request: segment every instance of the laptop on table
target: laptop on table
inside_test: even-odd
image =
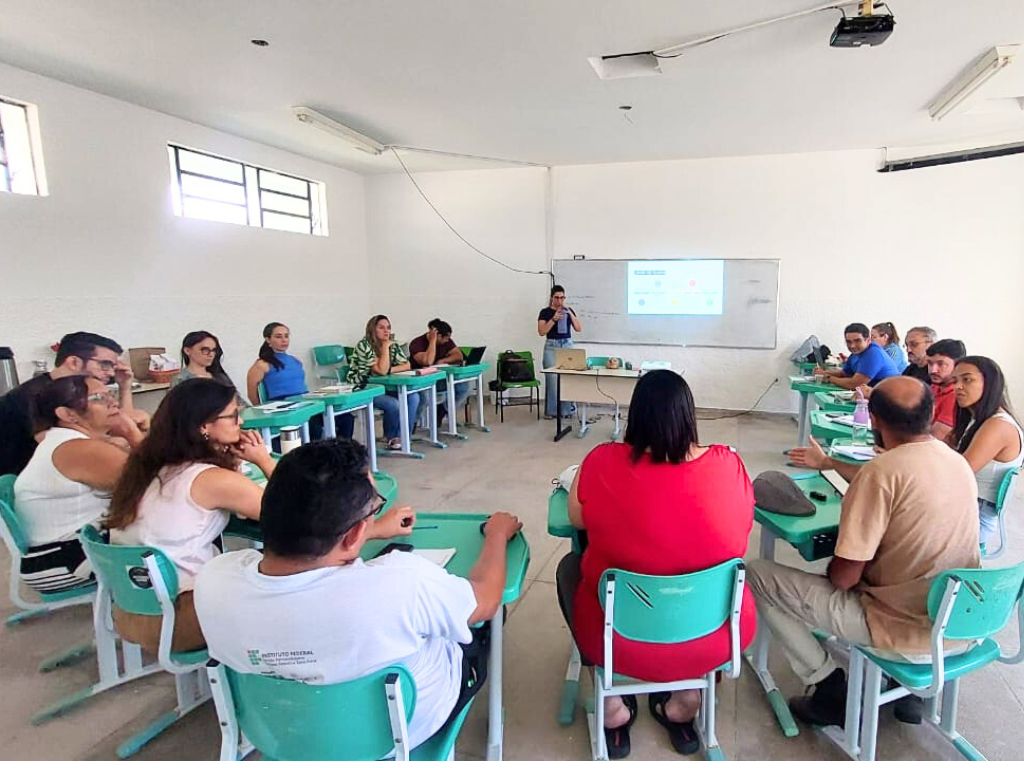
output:
[[[555,368],[564,370],[587,371],[587,358],[585,350],[580,348],[555,349]]]

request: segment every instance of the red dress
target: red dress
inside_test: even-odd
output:
[[[698,459],[678,464],[655,464],[646,456],[635,464],[630,460],[631,445],[610,443],[591,450],[581,465],[577,490],[588,542],[582,557],[581,579],[574,601],[574,629],[582,655],[597,664],[603,663],[603,612],[596,593],[602,572],[610,567],[652,575],[676,575],[698,571],[737,557],[744,557],[753,521],[754,496],[750,479],[739,456],[727,446],[713,445]],[[653,682],[699,677],[729,660],[729,622],[708,636],[677,644],[654,644],[615,637],[614,671]],[[741,616],[741,646],[746,647],[753,638],[756,626],[755,605],[748,586],[743,597]]]

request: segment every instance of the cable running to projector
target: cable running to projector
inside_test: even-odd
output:
[[[505,263],[498,259],[489,255],[465,238],[443,215],[424,192],[409,170],[394,146],[388,147],[419,194],[428,205],[453,234],[467,246],[479,255],[496,264],[515,273],[525,274],[552,275],[551,271],[543,270],[528,270],[515,267]]]

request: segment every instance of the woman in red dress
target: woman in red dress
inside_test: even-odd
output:
[[[616,568],[651,575],[677,575],[703,570],[728,560],[744,556],[753,522],[754,497],[751,483],[740,457],[727,445],[699,445],[694,401],[689,387],[680,375],[668,370],[655,370],[640,377],[631,401],[624,443],[607,443],[592,449],[581,465],[569,493],[569,517],[574,526],[586,532],[587,546],[582,554],[570,553],[559,563],[557,581],[560,604],[585,663],[603,659],[603,612],[598,599],[598,584],[605,569]],[[701,677],[728,660],[730,648],[728,621],[713,634],[682,643],[656,645],[615,636],[615,671],[652,682]],[[691,690],[649,695],[650,712],[669,732],[674,748],[685,755],[697,750],[699,744],[692,724],[700,703],[700,691]],[[629,731],[637,711],[636,696],[606,698],[605,719],[609,756],[616,759],[629,753]],[[744,647],[753,639],[756,623],[755,605],[748,588],[743,597],[741,617],[741,642]]]

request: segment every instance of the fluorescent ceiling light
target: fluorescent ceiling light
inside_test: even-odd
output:
[[[385,145],[350,128],[310,108],[301,106],[291,108],[295,116],[302,123],[313,126],[342,139],[351,146],[372,155],[379,155],[386,149]]]
[[[1012,62],[1019,48],[1019,44],[993,47],[949,85],[942,92],[929,106],[929,112],[933,120],[941,120],[955,111],[965,111],[984,85]]]

